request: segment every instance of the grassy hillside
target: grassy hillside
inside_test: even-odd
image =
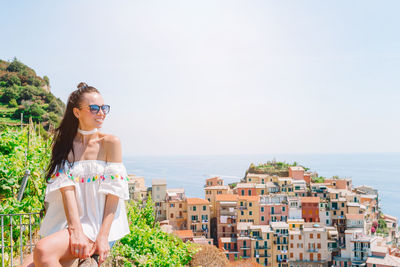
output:
[[[47,76],[41,77],[37,76],[35,71],[16,59],[15,57],[11,62],[0,60],[0,125],[12,125],[20,123],[21,113],[23,114],[23,120],[25,124],[32,118],[33,122],[40,123],[47,131],[51,125],[54,127],[58,125],[65,107],[64,103],[53,95],[50,90],[50,82]]]

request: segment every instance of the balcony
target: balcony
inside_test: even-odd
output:
[[[251,248],[248,246],[242,246],[244,245],[240,246],[240,249],[246,250]]]
[[[239,210],[247,210],[247,206],[239,206]]]
[[[362,248],[358,247],[354,247],[352,250],[353,251],[357,251],[366,252],[370,249],[367,247],[360,247]]]
[[[320,250],[317,248],[310,248],[306,250],[308,251],[306,252],[317,252]]]

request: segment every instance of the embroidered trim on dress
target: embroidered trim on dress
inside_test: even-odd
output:
[[[68,175],[66,176],[73,181],[78,182],[85,183],[93,182],[99,179],[99,178],[103,181],[107,180],[106,179],[104,175],[96,175],[92,177],[86,178],[78,177],[74,177],[69,170],[64,174]],[[110,176],[112,180],[119,179],[120,177],[120,180],[130,181],[129,177],[127,176],[124,177],[118,174],[114,175],[108,175]],[[51,176],[51,179],[54,179],[60,176],[63,172],[61,169],[60,171],[59,171]]]

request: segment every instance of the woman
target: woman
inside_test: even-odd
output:
[[[60,125],[56,130],[53,143],[52,155],[46,178],[48,183],[46,191],[45,201],[49,203],[48,209],[41,225],[40,234],[43,238],[36,244],[33,255],[34,266],[69,266],[78,258],[83,260],[97,254],[99,266],[106,259],[114,242],[129,233],[129,228],[125,208],[124,200],[129,199],[126,169],[122,163],[121,146],[119,139],[114,136],[105,134],[98,131],[110,109],[109,105],[105,105],[102,97],[97,89],[84,83],[80,83],[77,90],[70,94],[65,113]]]

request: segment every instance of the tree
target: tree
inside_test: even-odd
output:
[[[17,60],[17,58],[14,58],[13,60],[7,68],[6,70],[10,72],[19,72],[27,67],[24,64]]]
[[[16,101],[19,97],[19,92],[18,87],[14,85],[15,86],[4,88],[3,90],[3,94],[0,99],[2,103],[9,103],[12,99],[16,99]]]
[[[48,85],[49,87],[50,83],[48,76],[43,76],[43,80],[45,81],[46,85]]]

